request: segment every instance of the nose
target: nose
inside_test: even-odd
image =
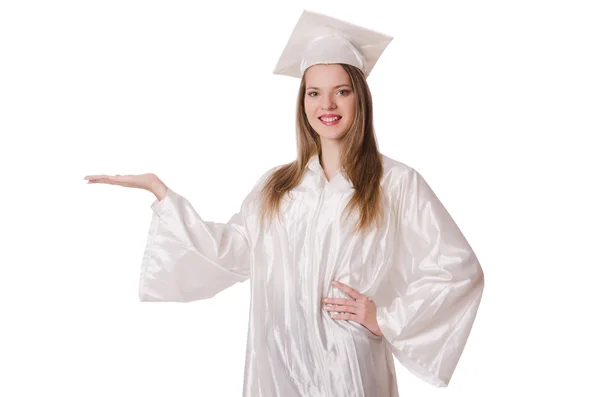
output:
[[[323,95],[322,98],[323,98],[322,109],[324,110],[328,110],[335,109],[337,106],[333,97],[334,96],[327,95]]]

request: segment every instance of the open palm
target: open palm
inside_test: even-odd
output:
[[[88,175],[83,178],[84,180],[88,180],[88,184],[93,183],[100,183],[117,185],[126,187],[144,189],[144,190],[153,191],[160,180],[154,173],[147,173],[146,174],[134,175],[129,174],[125,175]]]

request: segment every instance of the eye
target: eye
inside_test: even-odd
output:
[[[349,94],[349,90],[343,89],[337,92],[342,93],[347,93],[342,95],[346,95]]]
[[[310,91],[307,95],[307,96],[311,97],[315,97],[311,94],[317,94],[317,92],[313,91],[311,93]]]

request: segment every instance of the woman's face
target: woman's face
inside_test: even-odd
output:
[[[323,139],[337,140],[343,137],[349,129],[355,116],[355,94],[352,89],[350,78],[340,64],[318,64],[312,66],[305,71],[306,88],[304,98],[304,103],[306,115],[311,126],[319,135]]]

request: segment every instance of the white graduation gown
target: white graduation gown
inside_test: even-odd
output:
[[[240,210],[225,224],[203,220],[186,199],[170,189],[162,200],[152,203],[153,214],[140,275],[140,300],[185,302],[209,298],[236,283],[251,280],[250,310],[243,397],[398,397],[393,356],[412,373],[430,384],[440,387],[448,385],[470,333],[482,295],[484,278],[478,259],[458,227],[430,187],[416,170],[383,155],[384,176],[381,182],[384,195],[385,221],[362,237],[351,233],[352,222],[342,223],[341,212],[353,192],[352,185],[340,171],[328,182],[316,156],[308,164],[302,183],[283,199],[281,219],[260,226],[258,191],[275,167],[264,173],[243,202]],[[321,300],[325,297],[350,298],[330,282],[337,280],[374,299],[377,309],[377,320],[384,336],[377,336],[356,321],[332,319]]]

